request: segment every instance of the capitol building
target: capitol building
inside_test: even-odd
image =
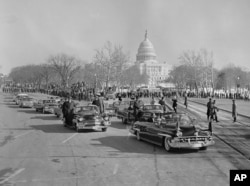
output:
[[[136,63],[135,61],[136,66],[140,69],[140,74],[146,73],[148,76],[149,77],[148,84],[149,87],[154,87],[158,85],[166,79],[167,79],[169,71],[171,67],[170,65],[169,65],[165,62],[162,63],[157,61],[156,59],[156,55],[153,44],[149,41],[147,34],[147,31],[146,31],[144,40],[140,43],[140,45],[138,49],[138,52],[136,56]]]

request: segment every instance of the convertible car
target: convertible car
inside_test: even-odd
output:
[[[19,99],[19,107],[22,108],[32,108],[34,103],[34,99],[29,97],[23,97]]]
[[[17,94],[13,101],[17,104],[15,105],[19,105],[20,100],[23,98],[28,98],[29,97],[28,94],[22,93],[18,94]]]
[[[76,107],[74,111],[72,123],[71,124],[67,124],[64,119],[64,126],[70,126],[76,129],[77,132],[81,132],[79,131],[86,129],[101,130],[104,132],[107,130],[108,126],[112,125],[111,124],[110,117],[106,114],[100,114],[99,109],[97,106],[93,105],[89,105],[87,106],[80,106]]]
[[[135,122],[131,127],[130,132],[136,136],[138,140],[144,140],[151,143],[158,145],[164,146],[167,151],[171,151],[174,148],[198,149],[202,150],[206,150],[208,146],[213,145],[214,141],[212,136],[212,132],[206,129],[204,131],[196,126],[195,125],[196,120],[191,117],[185,113],[166,112],[157,116],[149,112],[145,112],[140,115],[139,121]]]

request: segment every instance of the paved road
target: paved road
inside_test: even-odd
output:
[[[167,185],[171,186],[180,185],[192,186],[209,185],[229,185],[229,169],[243,169],[250,168],[250,163],[245,156],[219,139],[215,138],[216,144],[205,151],[175,151],[171,153],[167,153],[163,148],[145,142],[137,141],[135,137],[129,134],[127,126],[123,125],[114,117],[112,125],[107,132],[96,132],[90,131],[79,133],[63,127],[60,121],[53,115],[36,113],[34,109],[22,109],[12,103],[10,97],[6,94],[0,94],[0,185],[36,186],[53,185],[59,186],[66,185],[103,185],[147,185],[154,186]]]

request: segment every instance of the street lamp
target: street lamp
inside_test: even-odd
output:
[[[239,90],[240,84],[239,83],[240,77],[238,75],[237,80],[237,95],[236,93],[237,97],[238,99],[239,97]]]

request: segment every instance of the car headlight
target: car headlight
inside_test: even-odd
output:
[[[176,133],[177,138],[178,137],[181,137],[182,136],[182,132],[178,130]]]
[[[78,118],[78,121],[83,121],[85,119],[81,118]]]
[[[108,121],[109,119],[108,115],[107,117],[106,115],[103,119],[105,120],[103,121]]]

